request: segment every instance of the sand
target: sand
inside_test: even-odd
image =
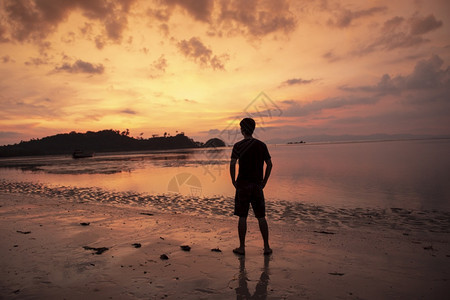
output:
[[[364,217],[350,218],[346,210],[307,209],[302,217],[311,221],[299,222],[284,222],[280,215],[272,219],[268,216],[271,243],[274,253],[270,256],[263,256],[262,243],[256,220],[249,217],[246,257],[240,257],[231,252],[237,245],[236,218],[228,214],[203,214],[197,211],[187,214],[149,207],[79,201],[75,197],[38,195],[18,191],[6,192],[0,192],[0,299],[244,299],[252,297],[263,299],[447,299],[450,294],[450,222],[448,213],[430,214],[393,210],[383,216],[372,213]],[[180,246],[190,246],[190,251],[183,250]],[[163,253],[169,259],[162,259]]]

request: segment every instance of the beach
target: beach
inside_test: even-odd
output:
[[[263,299],[446,299],[450,293],[450,214],[446,212],[392,209],[383,213],[373,210],[350,211],[326,209],[318,207],[303,207],[303,214],[296,219],[271,218],[269,209],[268,217],[271,245],[275,252],[270,256],[263,256],[261,239],[256,219],[249,217],[246,257],[240,257],[231,252],[238,242],[236,228],[237,219],[231,213],[203,214],[201,209],[186,213],[154,206],[144,206],[84,201],[72,193],[27,192],[23,189],[6,189],[4,182],[0,193],[1,251],[0,295],[2,299],[222,299],[253,297]]]

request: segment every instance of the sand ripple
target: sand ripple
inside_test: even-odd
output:
[[[414,210],[399,208],[341,208],[318,206],[299,202],[275,201],[267,199],[267,213],[270,221],[291,224],[309,224],[329,230],[335,227],[345,227],[354,228],[368,226],[383,227],[387,229],[402,230],[406,235],[410,231],[417,230],[446,233],[450,233],[450,212],[429,210]],[[21,182],[16,182],[0,180],[0,192],[7,193],[13,193],[32,194],[50,197],[57,197],[80,203],[86,202],[119,206],[123,205],[139,207],[152,210],[173,213],[215,216],[219,217],[230,216],[233,212],[234,199],[230,197],[219,196],[213,197],[199,197],[185,196],[175,193],[151,195],[132,192],[118,192],[92,187],[51,186],[39,183]]]

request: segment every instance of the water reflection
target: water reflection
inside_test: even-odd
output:
[[[412,209],[427,209],[450,210],[450,186],[448,182],[448,170],[450,170],[450,140],[427,140],[366,143],[279,145],[268,145],[274,166],[269,183],[265,189],[265,195],[268,201],[280,200],[284,201],[345,208],[366,207],[384,208],[397,207]],[[174,151],[112,153],[98,155],[92,158],[75,160],[68,156],[55,156],[0,159],[0,179],[16,180],[77,187],[96,187],[118,191],[131,191],[140,193],[159,194],[174,191],[169,186],[172,179],[180,173],[190,173],[199,179],[197,186],[201,186],[201,196],[234,196],[234,189],[230,181],[228,167],[231,150],[228,146],[220,149],[186,149]],[[185,196],[191,196],[191,190],[184,191],[180,188],[179,193]]]
[[[247,272],[245,266],[245,256],[238,256],[239,264],[239,273],[238,280],[239,286],[235,289],[236,293],[236,299],[267,299],[267,291],[269,280],[270,280],[269,275],[269,262],[272,256],[264,255],[264,263],[260,277],[255,289],[253,295],[249,292],[247,281],[249,281],[247,276]]]

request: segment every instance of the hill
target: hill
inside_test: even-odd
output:
[[[0,157],[21,156],[68,154],[72,154],[77,148],[84,151],[103,152],[130,151],[155,150],[190,148],[199,147],[199,143],[181,133],[174,136],[154,137],[147,139],[138,139],[128,136],[128,130],[126,133],[113,130],[104,130],[96,132],[89,131],[85,133],[80,133],[74,132],[45,137],[41,139],[34,139],[16,144],[12,145],[0,146]]]
[[[210,139],[202,146],[207,148],[214,147],[212,148],[221,147],[225,147],[226,145],[224,141],[218,138],[214,138]]]

